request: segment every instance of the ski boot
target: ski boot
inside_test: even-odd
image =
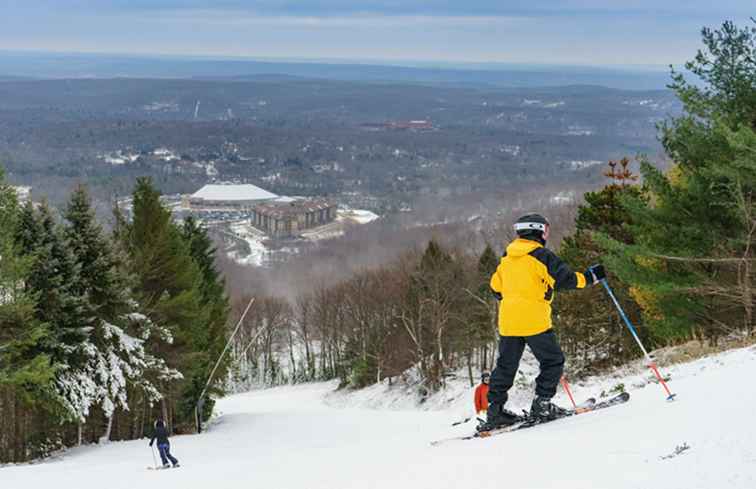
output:
[[[490,404],[487,413],[487,420],[476,427],[477,432],[485,432],[512,425],[522,420],[523,418],[510,411],[503,408],[503,405],[499,404]]]
[[[553,420],[568,414],[568,410],[565,409],[553,404],[549,398],[537,396],[533,400],[530,412],[530,418],[531,418],[540,422]]]

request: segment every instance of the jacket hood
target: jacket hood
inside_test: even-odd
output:
[[[507,256],[518,257],[526,255],[538,248],[542,247],[542,245],[535,241],[519,238],[513,241],[508,245],[506,250]]]

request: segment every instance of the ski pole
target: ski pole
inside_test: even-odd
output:
[[[643,345],[635,329],[622,308],[612,290],[609,286],[605,278],[600,280],[605,289],[615,305],[631,334],[639,346],[648,362],[648,367],[652,370],[659,382],[663,387],[666,392],[668,401],[674,400],[676,395],[671,392],[659,371],[657,366]]]
[[[155,455],[155,449],[153,445],[150,445],[152,453],[153,462],[154,464],[154,468],[157,469],[157,463]]]
[[[574,409],[577,409],[577,406],[570,389],[569,385],[565,376],[563,375],[560,379],[561,384],[563,388],[567,394],[572,404]]]

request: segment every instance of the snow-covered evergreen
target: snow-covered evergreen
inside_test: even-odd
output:
[[[143,331],[143,338],[131,336],[120,327],[102,320],[96,327],[93,336],[99,339],[96,344],[90,341],[84,342],[77,346],[86,360],[83,366],[75,370],[62,365],[56,379],[56,385],[66,407],[79,423],[85,422],[93,406],[100,406],[107,419],[111,419],[116,409],[129,410],[129,387],[138,386],[143,392],[149,404],[159,400],[163,397],[158,388],[150,378],[162,381],[182,378],[180,372],[167,366],[163,360],[150,354],[146,351],[144,343],[149,338],[150,322],[144,315],[134,313],[121,318],[126,321],[136,320],[143,324],[135,329]],[[108,437],[104,436],[102,441],[107,441]]]

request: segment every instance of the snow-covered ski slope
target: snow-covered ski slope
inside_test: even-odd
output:
[[[385,489],[500,488],[618,489],[623,488],[756,488],[756,421],[753,416],[756,398],[756,347],[750,347],[663,369],[672,375],[670,386],[678,395],[678,401],[667,403],[658,384],[643,385],[648,375],[635,372],[620,378],[608,377],[572,387],[577,398],[589,397],[622,382],[632,396],[630,403],[498,437],[430,446],[429,441],[472,430],[472,422],[453,428],[449,425],[465,413],[471,390],[447,391],[445,403],[434,397],[431,410],[418,409],[396,398],[379,409],[362,408],[369,400],[386,399],[397,393],[381,385],[353,395],[332,392],[336,384],[324,383],[278,388],[233,396],[218,402],[222,416],[206,434],[172,437],[173,451],[183,465],[177,470],[151,471],[144,469],[153,462],[147,440],[112,443],[106,446],[75,449],[44,463],[0,468],[0,487],[5,489],[64,488],[80,489],[151,488],[201,489],[302,489],[381,488]],[[517,392],[515,404],[526,402],[529,394]],[[675,455],[676,447],[690,447]]]

